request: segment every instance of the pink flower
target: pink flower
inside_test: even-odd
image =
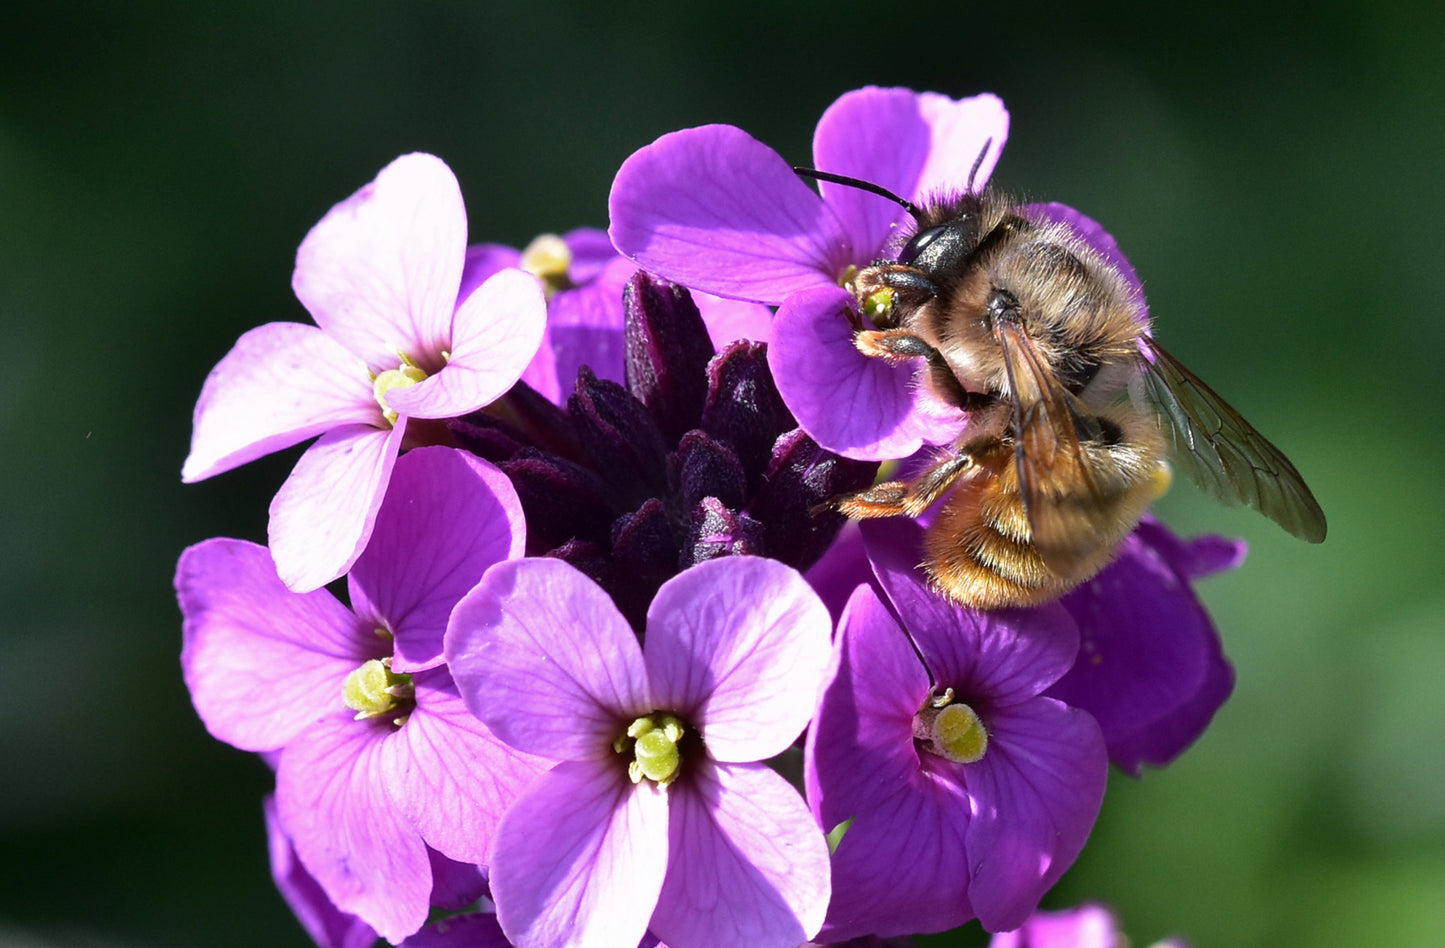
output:
[[[546,314],[541,287],[529,273],[502,270],[458,303],[467,241],[466,213],[457,181],[443,161],[426,154],[410,154],[390,163],[373,182],[331,210],[308,234],[298,252],[292,287],[317,324],[269,323],[244,334],[209,375],[195,410],[192,447],[181,474],[186,483],[204,479],[317,435],[270,506],[269,544],[281,580],[296,591],[314,590],[345,573],[366,546],[395,460],[408,438],[408,419],[441,419],[463,415],[495,400],[515,383],[540,345]]]

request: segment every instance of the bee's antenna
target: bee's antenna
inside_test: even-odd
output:
[[[966,190],[970,193],[974,193],[974,186],[975,178],[992,144],[992,139],[988,138],[985,142],[981,150],[975,159],[971,167],[967,181]]]
[[[813,169],[795,166],[792,170],[800,176],[839,184],[872,193],[888,199],[900,205],[917,221],[922,221],[922,212],[917,206],[880,185],[859,179]]]

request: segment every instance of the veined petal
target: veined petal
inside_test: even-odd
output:
[[[803,730],[817,705],[831,651],[831,621],[825,606],[797,571],[776,561],[759,557],[731,556],[703,562],[668,580],[658,591],[648,611],[644,657],[655,706],[683,715],[701,730],[710,757],[726,761],[756,761],[782,753]]]
[[[521,791],[551,763],[519,752],[501,742],[465,708],[445,668],[418,673],[415,679],[416,705],[403,726],[388,741],[384,750],[384,767],[393,806],[410,820],[429,846],[460,862],[487,864],[498,823]]]
[[[665,943],[700,948],[731,948],[741,946],[792,948],[814,935],[822,923],[829,896],[829,857],[826,842],[795,788],[764,764],[717,764],[706,761],[671,789],[669,813],[669,864],[650,929]]]
[[[880,799],[862,813],[844,835],[832,860],[832,896],[821,938],[832,943],[873,933],[885,937],[944,931],[968,922],[974,915],[969,898],[969,863],[978,858],[964,846],[970,804],[960,784],[930,770],[919,770],[907,785]]]
[[[378,934],[361,919],[338,910],[298,859],[290,840],[282,830],[277,819],[274,796],[267,796],[263,802],[272,876],[276,886],[302,926],[317,944],[326,948],[374,948]]]
[[[920,558],[922,531],[916,522],[899,518],[865,522],[860,529],[879,584],[927,660],[938,682],[996,704],[1008,704],[1031,699],[1072,667],[1079,648],[1079,632],[1069,614],[1057,602],[1025,609],[974,610],[955,605],[930,590],[917,564]]]
[[[183,466],[182,479],[187,483],[204,479],[342,425],[361,423],[382,426],[382,413],[373,396],[367,365],[315,326],[278,321],[245,332],[207,377],[194,413],[191,451]]]
[[[493,563],[523,555],[525,525],[520,503],[509,479],[494,465],[461,451],[442,446],[411,450],[396,462],[366,550],[355,562],[348,579],[353,607],[358,614],[382,620],[395,639],[394,671],[410,672],[442,663],[443,638],[452,609]]]
[[[341,687],[346,675],[361,662],[376,656],[366,652],[366,635],[355,616],[326,590],[295,594],[280,582],[267,549],[245,541],[217,538],[188,548],[181,556],[174,582],[184,619],[181,665],[197,712],[212,735],[243,750],[266,751],[281,748],[315,720],[341,707]]]
[[[460,284],[466,246],[467,222],[461,193],[453,172],[437,157],[419,153],[402,156],[382,170],[374,181],[332,209],[308,234],[298,251],[292,290],[323,329],[375,369],[396,367],[399,350],[419,359],[434,357],[450,346],[453,314]]]
[[[626,159],[614,181],[609,201],[612,240],[620,252],[644,268],[674,281],[715,295],[775,304],[802,288],[833,283],[854,257],[846,231],[833,213],[775,151],[733,126],[712,125],[669,133]]]
[[[1022,925],[1045,892],[1063,875],[1083,848],[1101,805],[1107,774],[1107,758],[1102,735],[1091,716],[1045,697],[993,714],[987,722],[990,733],[987,753],[975,764],[950,766],[962,768],[975,811],[967,829],[967,848],[972,866],[970,899],[982,925],[989,931],[1005,931]]]
[[[774,316],[768,358],[780,396],[806,432],[824,448],[857,460],[885,460],[910,456],[924,443],[940,443],[958,434],[918,410],[920,402],[929,397],[921,392],[915,381],[918,369],[912,364],[895,367],[880,359],[867,357],[856,348],[848,315],[854,311],[853,297],[839,286],[826,286],[805,290],[789,297]],[[961,430],[963,415],[959,412],[957,425]]]
[[[918,94],[918,110],[930,130],[930,144],[927,150],[928,159],[911,192],[915,201],[964,193],[969,183],[969,174],[973,172],[973,190],[978,191],[987,183],[1003,149],[1009,131],[1009,115],[1001,100],[992,94],[983,94],[959,100],[937,93],[925,92]]]
[[[862,817],[917,774],[920,763],[913,736],[913,718],[929,697],[929,678],[902,629],[871,587],[863,586],[855,590],[840,621],[836,646],[839,655],[838,672],[825,693],[805,744],[805,782],[810,806],[828,832],[847,819]]]
[[[355,721],[346,710],[316,723],[283,751],[277,775],[276,801],[279,820],[304,865],[338,909],[361,918],[395,944],[421,927],[428,915],[431,878],[429,859],[422,838],[393,804],[386,789],[381,747],[393,725],[386,720]]]
[[[604,590],[575,568],[558,559],[530,558],[500,563],[489,569],[478,586],[464,597],[453,612],[445,639],[445,656],[466,706],[512,747],[554,759],[616,759],[611,743],[635,716],[654,710],[641,650],[631,629]]]
[[[661,890],[668,861],[668,793],[648,780],[633,786],[614,760],[575,760],[563,762],[532,784],[502,820],[493,852],[490,882],[500,922],[512,945],[528,948],[638,948]]]
[[[280,578],[296,592],[316,589],[347,572],[367,543],[404,433],[405,419],[401,419],[390,431],[363,425],[353,425],[332,430],[307,449],[270,505],[269,544]]]
[[[490,277],[458,307],[449,335],[450,358],[442,368],[418,384],[389,390],[386,397],[388,406],[398,413],[424,418],[456,418],[489,404],[503,394],[518,380],[540,346],[546,321],[546,305],[538,279],[522,270],[505,269]]]

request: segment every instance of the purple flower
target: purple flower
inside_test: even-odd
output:
[[[1240,564],[1245,556],[1245,543],[1209,535],[1184,542],[1153,518],[1146,518],[1121,547],[1117,560],[1061,600],[1081,630],[1080,656],[1071,670],[1046,693],[1090,713],[1101,725],[1113,764],[1136,776],[1144,764],[1163,767],[1197,739],[1233,689],[1233,673],[1209,616],[1192,590],[1191,581]]]
[[[989,948],[1128,948],[1132,943],[1118,928],[1112,912],[1103,906],[1095,904],[1087,904],[1074,909],[1052,912],[1036,912],[1018,929],[997,934],[990,941]],[[1152,944],[1152,948],[1188,948],[1187,943],[1176,938]]]
[[[893,240],[906,215],[901,207],[876,195],[830,182],[820,182],[821,196],[797,177],[783,157],[737,128],[717,124],[668,134],[629,157],[617,174],[610,199],[611,235],[618,249],[645,268],[690,287],[715,294],[782,305],[769,336],[778,390],[805,430],[822,446],[850,457],[873,460],[908,456],[922,445],[951,441],[964,421],[959,411],[930,403],[914,383],[912,368],[896,368],[863,357],[853,348],[848,314],[855,304],[843,287],[854,268],[873,262]],[[936,94],[870,87],[845,94],[826,111],[814,134],[814,166],[871,182],[915,202],[965,189],[976,161],[973,187],[986,183],[1007,135],[1008,116],[998,98],[984,95],[958,101]]]
[[[931,593],[914,565],[918,528],[909,522],[879,521],[862,529],[886,603],[870,585],[857,588],[838,628],[838,675],[827,691],[807,740],[806,767],[810,804],[825,828],[852,820],[833,857],[833,896],[822,936],[829,940],[947,930],[976,916],[989,931],[1017,928],[1081,851],[1101,804],[1108,764],[1103,739],[1093,718],[1041,693],[1070,667],[1078,647],[1077,630],[1061,606],[982,612],[957,608]]]
[[[521,267],[541,279],[547,296],[547,326],[542,343],[521,379],[554,404],[564,405],[584,364],[599,378],[623,383],[626,342],[624,334],[624,290],[637,265],[618,255],[605,231],[581,227],[561,236],[541,235],[521,251],[502,245],[484,244],[468,248],[460,298],[504,267]],[[771,313],[765,306],[698,293],[694,298],[716,351],[738,339],[766,340]]]
[[[648,929],[674,948],[717,946],[796,946],[818,931],[828,896],[828,859],[825,841],[796,790],[761,761],[787,749],[808,721],[828,669],[830,624],[826,610],[797,572],[770,559],[727,556],[692,567],[661,586],[648,612],[643,647],[603,590],[565,562],[537,558],[498,564],[456,608],[447,635],[447,656],[468,706],[511,746],[558,762],[524,793],[502,821],[491,859],[491,886],[503,930],[519,947],[581,945],[634,948]]]
[[[298,592],[316,589],[346,572],[365,546],[398,452],[417,438],[408,436],[408,420],[457,417],[491,402],[512,386],[537,350],[546,318],[542,295],[534,278],[515,270],[500,272],[458,303],[466,244],[466,215],[457,181],[443,162],[426,154],[411,154],[393,161],[368,185],[330,211],[308,234],[298,252],[292,288],[318,324],[270,323],[246,333],[210,373],[195,410],[192,446],[181,475],[186,482],[198,481],[320,434],[271,503],[269,541],[282,580]]]
[[[503,808],[538,771],[538,761],[503,744],[465,709],[441,657],[442,636],[452,607],[492,563],[521,554],[520,507],[507,479],[489,464],[452,449],[425,447],[400,458],[371,543],[348,578],[351,610],[324,590],[296,594],[281,583],[267,549],[238,540],[214,539],[190,548],[181,557],[175,582],[185,622],[182,665],[197,711],[213,736],[248,751],[277,752],[277,821],[307,871],[338,911],[357,917],[395,944],[425,922],[434,889],[431,849],[460,862],[484,863]]]

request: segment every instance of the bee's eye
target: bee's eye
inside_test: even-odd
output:
[[[948,225],[940,225],[921,232],[914,236],[903,249],[899,255],[898,261],[905,264],[912,263],[943,231],[947,229]]]

